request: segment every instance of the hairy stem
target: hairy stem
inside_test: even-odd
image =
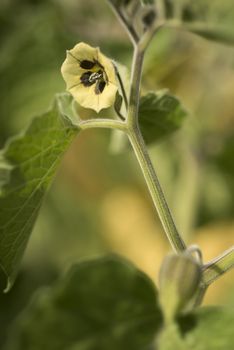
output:
[[[142,171],[153,201],[166,234],[174,250],[179,253],[185,250],[186,248],[185,244],[179,234],[175,225],[164,195],[157,176],[149,156],[143,139],[138,127],[129,132],[128,133],[129,139],[133,148],[137,158]]]
[[[207,286],[209,285],[224,274],[226,272],[234,267],[234,246],[233,246],[215,259],[204,265],[203,280],[205,285]]]
[[[206,264],[203,265],[203,272],[202,281],[200,286],[194,299],[194,307],[198,307],[202,302],[206,291],[210,284],[212,283],[219,278],[226,272],[230,270],[234,267],[234,247],[232,247],[219,256]]]
[[[140,48],[136,47],[135,46],[134,53],[132,66],[131,79],[131,85],[129,100],[129,105],[127,121],[129,126],[134,128],[137,124],[139,104],[140,92],[140,87],[142,72],[144,56],[144,51],[138,49]]]
[[[149,31],[147,36],[142,39],[134,49],[131,78],[131,85],[129,101],[129,106],[127,119],[128,131],[128,136],[142,171],[153,201],[167,236],[174,250],[180,252],[187,248],[184,243],[177,230],[168,206],[152,163],[147,151],[147,149],[141,134],[138,123],[138,116],[140,93],[140,87],[145,50],[153,36],[157,28],[155,27]]]
[[[117,17],[127,33],[133,45],[135,46],[139,39],[138,35],[134,28],[128,21],[122,12],[120,8],[119,8],[109,1],[108,2],[116,16]]]
[[[160,23],[155,23],[145,32],[143,36],[139,39],[135,31],[124,17],[120,9],[111,4],[114,11],[127,31],[134,45],[134,53],[132,65],[129,105],[125,131],[127,132],[129,139],[137,158],[155,206],[162,224],[169,240],[172,246],[176,252],[183,252],[186,248],[185,244],[179,234],[175,225],[155,171],[148,153],[138,125],[138,116],[140,93],[140,87],[142,72],[144,56],[145,51],[157,30],[163,25],[164,19],[163,15],[160,16]]]
[[[90,119],[86,121],[80,121],[78,126],[83,130],[93,128],[107,128],[119,130],[126,132],[127,127],[125,122],[120,121],[116,120],[108,119]]]

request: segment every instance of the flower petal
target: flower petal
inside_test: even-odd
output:
[[[98,48],[94,48],[82,42],[78,44],[72,49],[67,52],[67,56],[61,68],[62,75],[67,85],[67,89],[73,96],[76,101],[82,106],[86,108],[90,108],[98,112],[103,108],[107,108],[114,104],[116,93],[118,88],[115,73],[115,69],[112,61],[102,54]],[[81,80],[81,76],[86,72],[99,72],[99,70],[103,70],[103,76],[102,80],[93,81],[92,86],[84,86]],[[98,91],[97,84],[101,84],[102,88],[105,81],[104,88],[103,88]],[[91,62],[97,62],[93,67]]]
[[[90,108],[94,110],[98,113],[102,110],[102,109],[107,108],[114,104],[116,93],[118,88],[114,85],[109,84],[109,86],[106,86],[102,93],[100,94],[96,94],[95,91],[95,85],[93,85],[89,87],[84,87],[83,85],[79,85],[71,89],[70,92],[78,103],[85,108]]]
[[[74,46],[70,51],[73,55],[75,57],[80,61],[85,60],[91,60],[89,61],[97,60],[98,58],[98,53],[99,49],[98,48],[94,48],[89,45],[85,43],[81,42]]]
[[[114,65],[110,59],[106,57],[98,50],[98,60],[100,63],[105,69],[106,75],[107,73],[108,81],[117,86],[116,76],[115,71]]]

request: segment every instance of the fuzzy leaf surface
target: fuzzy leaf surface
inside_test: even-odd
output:
[[[56,171],[65,152],[78,132],[78,128],[72,122],[67,115],[61,112],[59,106],[64,96],[63,94],[57,96],[51,109],[42,115],[35,118],[24,134],[18,136],[10,140],[1,152],[0,159],[0,262],[0,266],[7,280],[7,288],[9,289],[13,282],[20,262],[30,236],[45,194],[47,191],[55,175]],[[69,99],[69,95],[65,95]]]
[[[187,113],[184,108],[181,104],[178,98],[172,95],[166,90],[162,90],[155,93],[156,92],[151,92],[144,96],[140,98],[139,113],[139,125],[145,141],[147,144],[159,141],[162,138],[169,135],[180,128],[182,125]]]

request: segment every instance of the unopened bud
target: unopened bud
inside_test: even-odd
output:
[[[164,316],[166,322],[171,322],[177,315],[181,311],[186,307],[191,300],[198,288],[202,275],[201,266],[192,256],[187,253],[179,255],[172,254],[167,256],[163,262],[160,270],[159,277],[160,303],[163,310]]]

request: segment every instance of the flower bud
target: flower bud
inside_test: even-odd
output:
[[[160,304],[161,304],[166,322],[171,322],[177,315],[181,311],[186,307],[196,292],[198,287],[201,280],[202,273],[201,266],[192,256],[187,253],[179,255],[171,254],[166,257],[162,264],[159,275]]]

